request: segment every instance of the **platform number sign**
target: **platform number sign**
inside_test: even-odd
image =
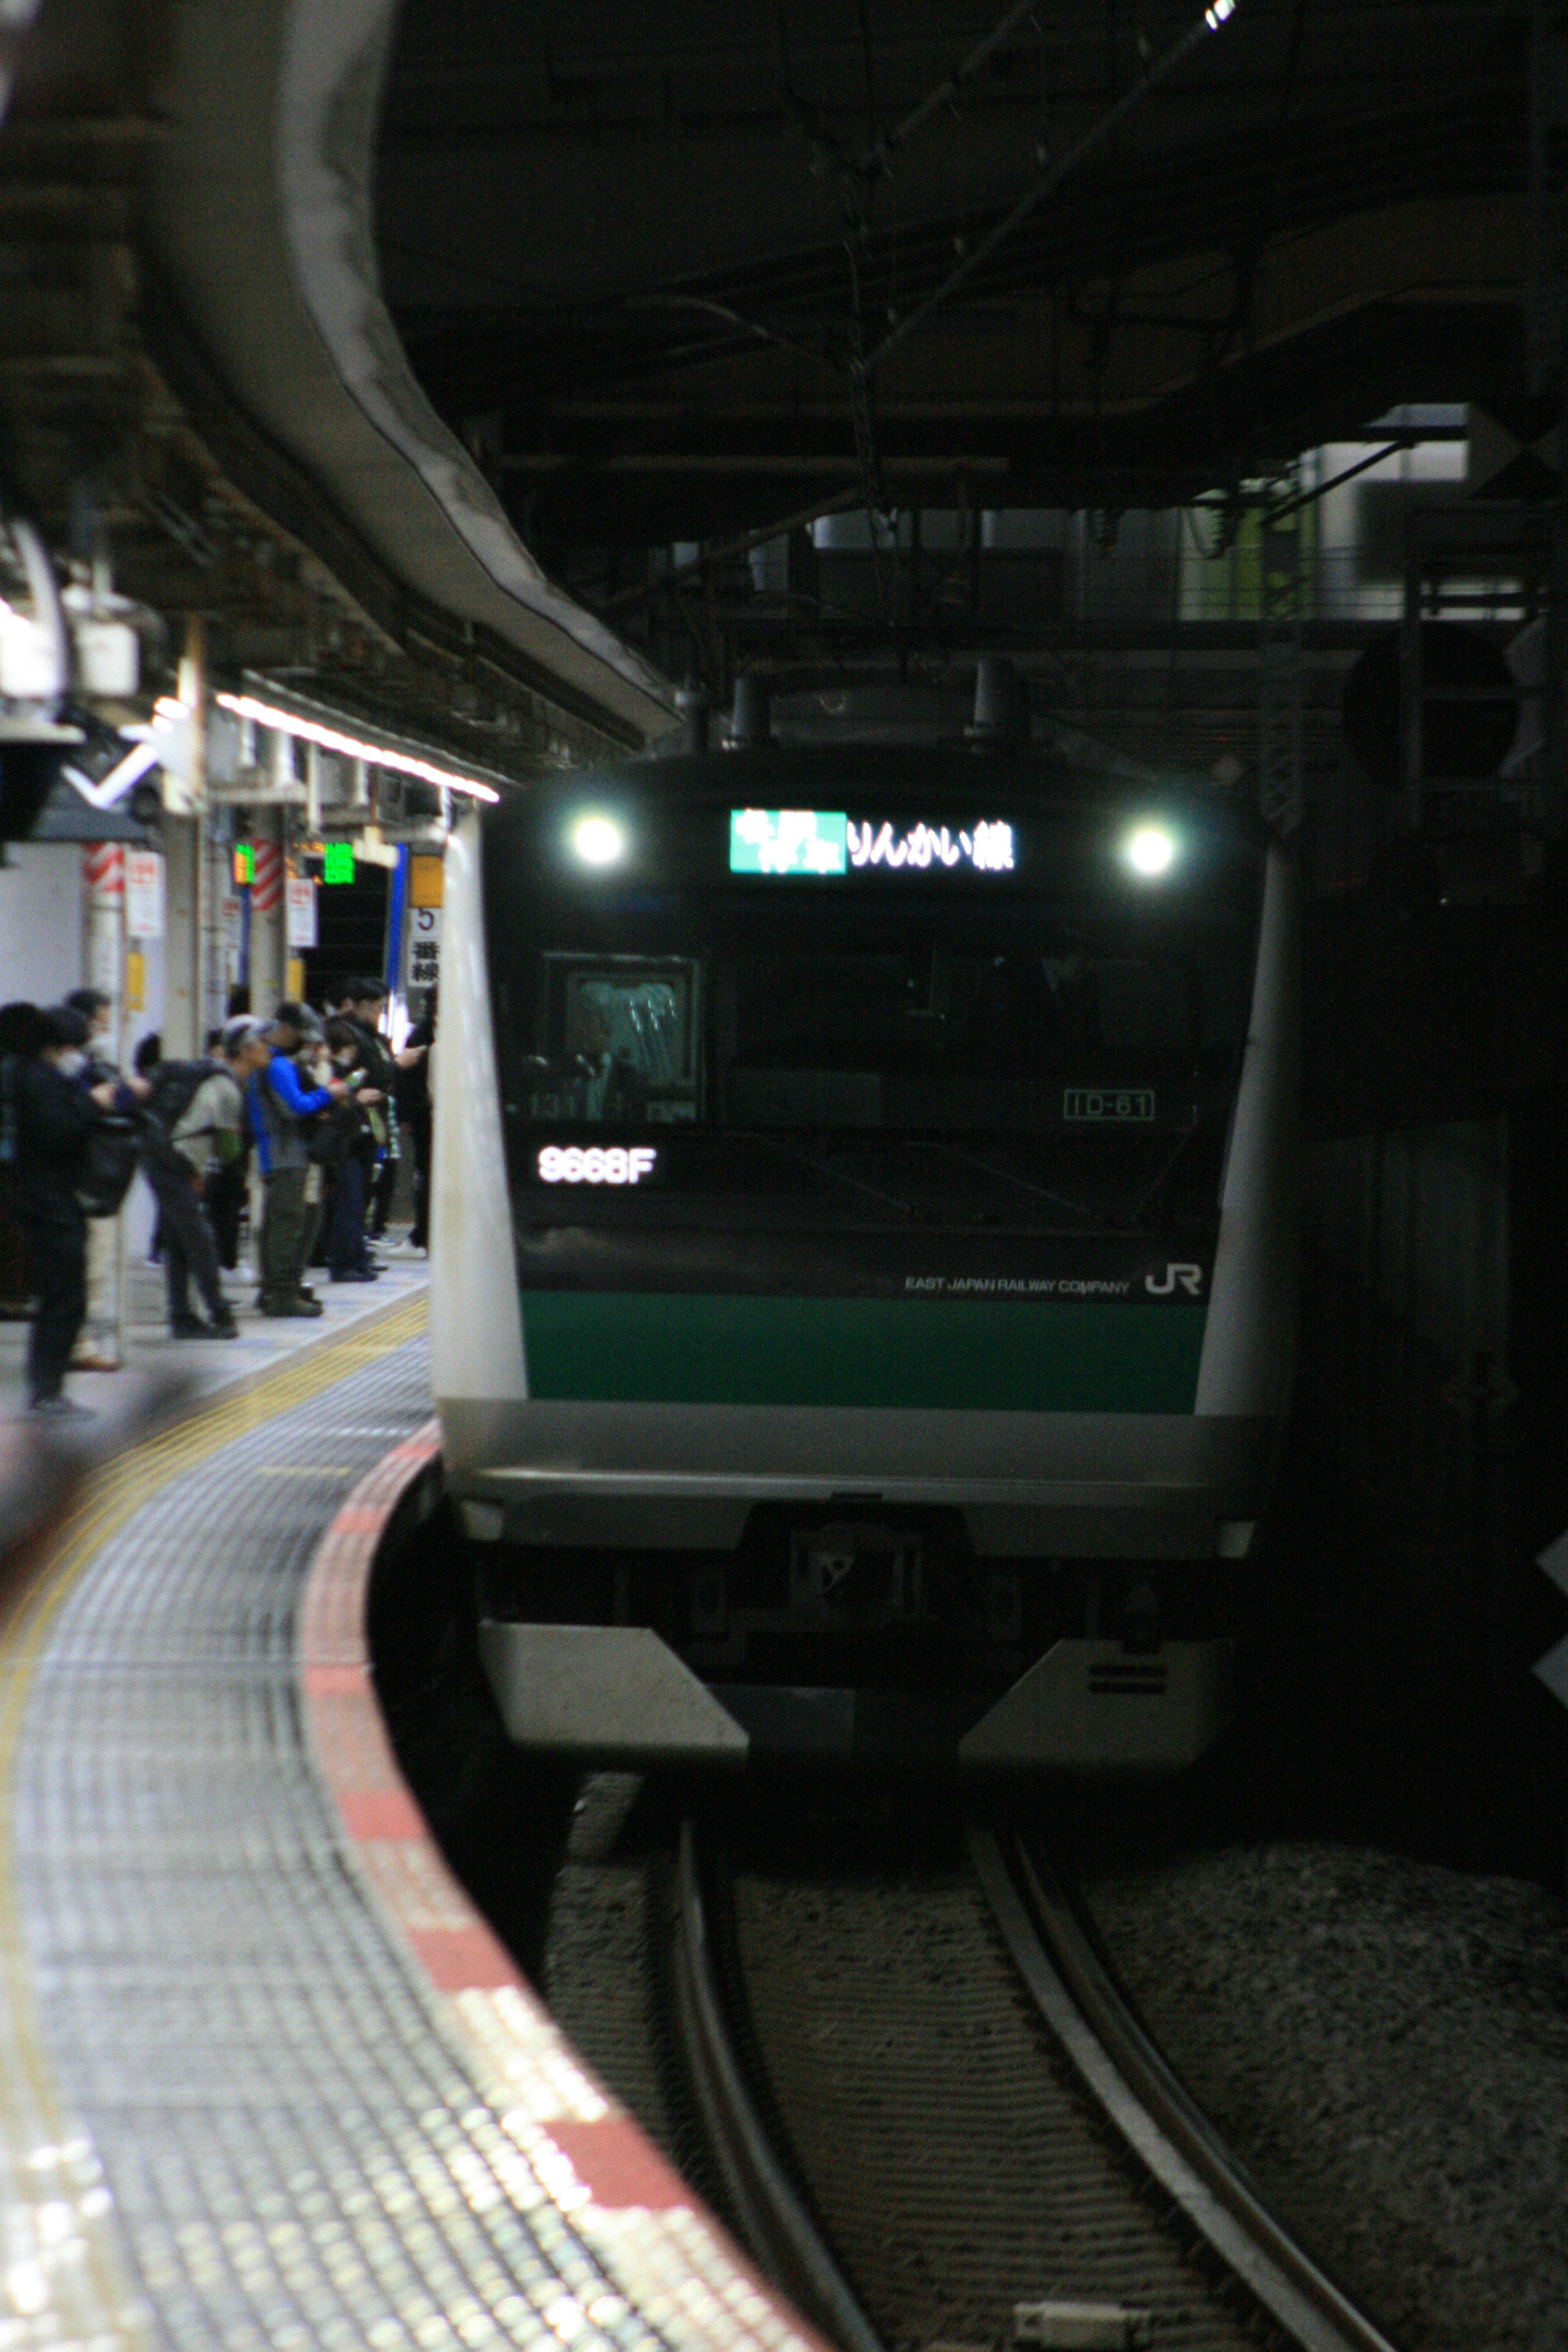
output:
[[[439,960],[442,910],[439,907],[416,906],[410,909],[407,959],[407,989],[426,991],[437,987],[439,977]]]

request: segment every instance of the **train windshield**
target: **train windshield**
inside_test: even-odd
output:
[[[1158,908],[1119,891],[1052,891],[1047,872],[993,892],[919,877],[752,882],[747,875],[657,877],[667,886],[492,891],[489,946],[510,1167],[531,1220],[749,1223],[758,1210],[793,1223],[950,1221],[1087,1231],[1165,1221],[1183,1197],[1212,1206],[1250,1000],[1257,933],[1258,860],[1236,860],[1225,887],[1184,891]]]

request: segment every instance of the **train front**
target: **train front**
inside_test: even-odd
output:
[[[1248,814],[1199,797],[1070,789],[1036,760],[857,750],[665,761],[557,782],[455,837],[449,851],[437,1126],[432,1328],[449,1487],[474,1565],[482,1657],[514,1738],[605,1763],[794,1758],[970,1769],[1173,1770],[1203,1752],[1226,1719],[1235,1629],[1289,1391],[1292,1325],[1294,926],[1289,866]]]

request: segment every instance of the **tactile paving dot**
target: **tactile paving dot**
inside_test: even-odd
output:
[[[570,2220],[559,2212],[435,2029],[425,1991],[341,1861],[334,1824],[307,1759],[294,1685],[293,1626],[300,1589],[325,1519],[350,1486],[429,1413],[426,1344],[413,1340],[304,1405],[235,1439],[146,1505],[100,1549],[59,1612],[31,1692],[13,1782],[16,1887],[47,2044],[64,2097],[90,2130],[131,2263],[166,2342],[196,2352],[282,2352],[322,2346],[387,2352],[473,2352],[487,2345],[647,2352],[667,2340],[625,2301]]]

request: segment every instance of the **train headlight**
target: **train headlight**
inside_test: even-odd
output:
[[[585,864],[599,866],[610,865],[620,857],[625,848],[625,836],[620,827],[611,820],[601,815],[586,815],[579,821],[572,835],[573,847],[577,856]]]
[[[1157,878],[1170,869],[1175,856],[1175,845],[1171,835],[1160,826],[1142,826],[1129,837],[1123,849],[1126,860],[1135,873],[1144,878]]]

